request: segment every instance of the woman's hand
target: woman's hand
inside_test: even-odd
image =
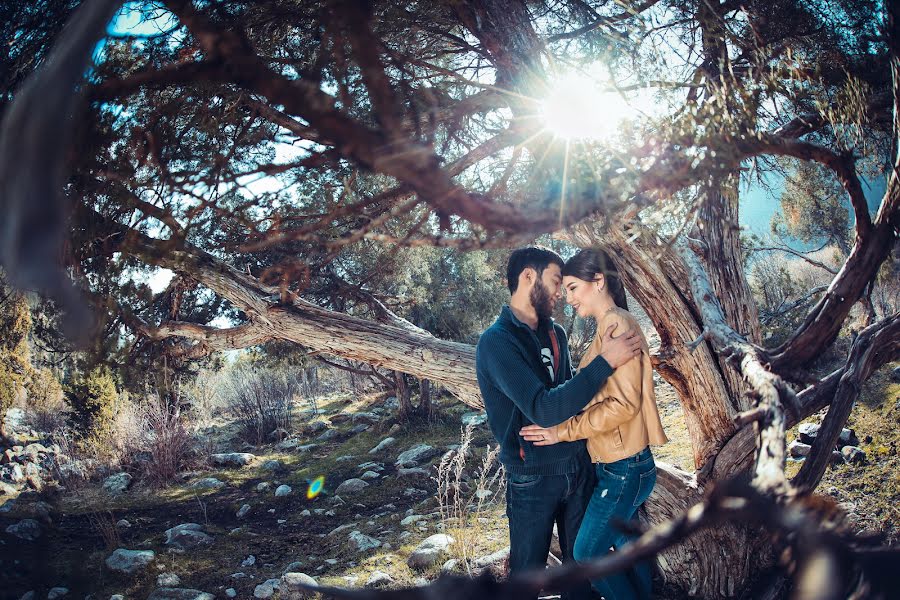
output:
[[[532,442],[537,446],[547,446],[556,444],[560,441],[555,427],[549,428],[544,428],[538,425],[533,424],[522,428],[519,433],[525,440]]]

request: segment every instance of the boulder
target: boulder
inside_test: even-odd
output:
[[[388,586],[394,583],[394,579],[388,574],[384,572],[375,570],[368,578],[364,585],[367,588],[378,588]]]
[[[225,589],[225,593],[228,598],[234,598],[237,596],[237,592],[234,588],[230,588],[230,587]]]
[[[476,426],[484,424],[487,422],[487,416],[485,412],[472,412],[464,414],[461,418],[461,421],[464,426]]]
[[[385,469],[384,463],[372,462],[370,461],[357,465],[357,468],[363,471],[368,471],[370,470],[379,473],[383,472]]]
[[[170,546],[177,551],[182,551],[202,545],[211,544],[214,538],[202,531],[202,526],[195,523],[184,523],[171,528],[165,531],[166,538],[165,545]]]
[[[17,523],[7,526],[5,531],[10,534],[20,539],[28,541],[33,541],[42,535],[42,529],[39,523],[33,519],[23,519]]]
[[[181,583],[179,576],[177,574],[169,572],[165,572],[158,575],[156,580],[157,586],[162,587],[178,587]]]
[[[359,531],[352,531],[349,535],[348,540],[352,546],[356,549],[357,552],[366,552],[379,547],[382,545],[381,541],[363,534]]]
[[[249,504],[245,504],[237,511],[236,516],[239,519],[243,518],[249,512],[251,508]]]
[[[427,518],[422,515],[416,514],[412,514],[407,516],[400,521],[400,526],[408,526],[424,520]]]
[[[274,594],[275,590],[279,589],[280,585],[280,579],[270,579],[258,585],[254,589],[254,597],[260,599],[266,599],[272,597]]]
[[[336,429],[329,429],[316,437],[316,440],[320,442],[324,442],[333,440],[341,436],[341,432]]]
[[[379,421],[380,417],[376,414],[371,412],[361,412],[352,414],[352,423],[362,423],[373,424]]]
[[[256,457],[256,456],[250,453],[242,452],[235,452],[233,453],[225,453],[213,454],[210,456],[210,460],[213,465],[219,467],[240,467],[252,464]]]
[[[841,449],[845,446],[855,446],[859,444],[859,440],[854,430],[849,428],[843,428],[839,436],[838,445]]]
[[[788,450],[789,456],[796,459],[803,458],[809,455],[812,447],[808,444],[795,440],[789,445]]]
[[[429,473],[424,469],[420,467],[404,468],[400,467],[397,472],[399,477],[429,477]]]
[[[275,493],[275,497],[282,497],[289,496],[292,492],[292,488],[287,485],[281,485],[276,488]]]
[[[349,433],[353,435],[357,435],[366,431],[370,429],[371,425],[364,423],[360,423],[350,428]]]
[[[424,462],[429,460],[440,453],[440,450],[426,444],[417,444],[399,455],[394,463],[400,467],[414,467]]]
[[[473,566],[478,569],[482,569],[502,564],[509,557],[510,549],[508,546],[498,551],[478,558],[474,561]]]
[[[352,478],[343,482],[335,489],[334,493],[337,495],[352,494],[357,493],[368,487],[369,485],[366,481],[356,478]]]
[[[865,451],[858,447],[849,445],[843,447],[841,450],[842,456],[847,463],[855,465],[861,465],[865,464],[867,459]]]
[[[801,423],[798,427],[798,438],[800,442],[811,445],[817,436],[820,428],[820,424],[814,423]]]
[[[217,490],[223,488],[226,484],[220,480],[213,477],[208,477],[195,481],[191,486],[192,488],[200,490],[207,489],[213,489]]]
[[[894,382],[900,382],[900,366],[898,366],[893,369],[891,373],[891,377]]]
[[[444,534],[436,534],[427,538],[412,552],[407,561],[408,567],[420,570],[428,568],[438,563],[442,557],[449,549],[449,547],[456,541],[451,536]]]
[[[373,471],[365,471],[359,478],[365,481],[372,480],[381,478],[379,474]]]
[[[151,550],[131,550],[120,548],[112,553],[105,561],[106,566],[111,570],[128,574],[132,574],[146,568],[147,565],[155,559],[155,553]]]
[[[56,600],[68,594],[69,592],[68,588],[62,587],[55,587],[48,590],[47,600]]]
[[[193,589],[181,588],[158,588],[151,593],[147,600],[214,600],[214,595],[209,593]]]
[[[103,489],[107,494],[114,495],[119,495],[124,493],[129,487],[132,481],[132,477],[129,473],[121,472],[110,476],[105,479],[102,485]]]
[[[307,588],[318,586],[316,580],[307,574],[300,572],[287,572],[282,575],[279,591],[279,598],[287,600],[300,600],[315,597],[317,593]]]
[[[386,437],[368,452],[370,454],[375,454],[380,452],[396,443],[396,439],[392,437]]]
[[[267,460],[261,465],[261,469],[267,471],[275,472],[284,470],[285,466],[283,462],[279,460],[271,459],[272,460]]]

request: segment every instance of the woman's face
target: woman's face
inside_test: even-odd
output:
[[[567,303],[573,307],[577,315],[583,318],[594,315],[601,295],[599,290],[604,286],[604,278],[602,274],[597,274],[594,281],[586,281],[573,276],[565,276],[563,279],[563,286],[565,290]]]

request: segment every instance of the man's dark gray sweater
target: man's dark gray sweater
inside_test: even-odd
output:
[[[578,413],[591,399],[613,371],[607,362],[599,356],[573,376],[566,336],[562,327],[551,322],[560,343],[559,385],[555,387],[540,357],[541,345],[535,331],[517,319],[509,306],[505,306],[495,323],[481,335],[476,351],[476,373],[491,430],[501,446],[500,459],[508,472],[523,475],[572,473],[583,460],[589,461],[583,440],[546,446],[536,446],[519,436],[520,427],[534,423],[544,427],[555,425]],[[524,454],[524,461],[521,457],[520,447]]]

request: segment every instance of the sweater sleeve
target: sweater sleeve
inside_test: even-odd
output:
[[[532,371],[517,345],[496,339],[479,342],[476,361],[489,377],[494,386],[514,403],[531,422],[547,427],[560,423],[579,412],[590,400],[596,391],[612,373],[612,369],[606,361],[599,356],[566,383],[548,390],[537,374]]]

